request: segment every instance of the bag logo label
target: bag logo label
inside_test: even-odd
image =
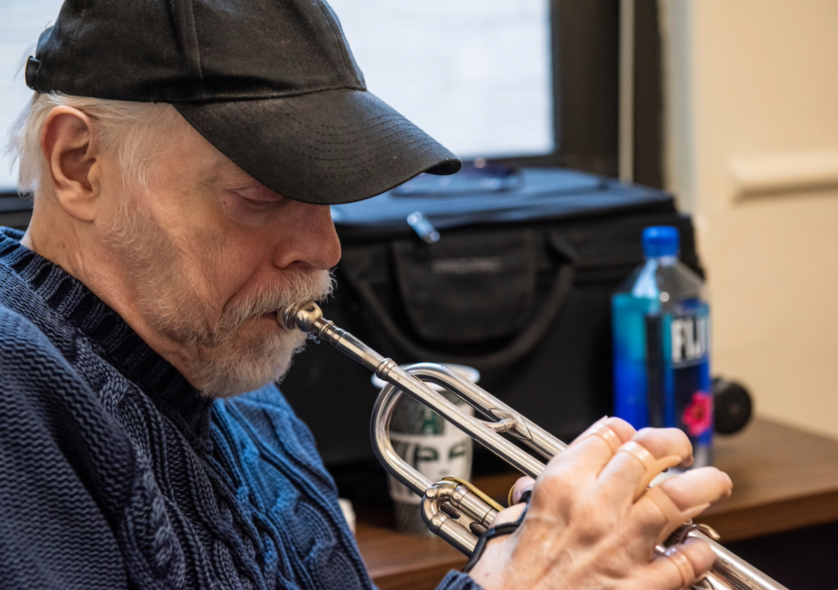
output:
[[[458,275],[473,274],[489,274],[502,272],[504,268],[503,259],[499,257],[473,257],[469,258],[463,257],[459,258],[441,259],[433,260],[431,267],[433,274],[454,274]]]

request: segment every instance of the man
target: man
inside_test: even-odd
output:
[[[0,588],[367,588],[372,586],[337,505],[335,488],[317,456],[312,439],[272,383],[286,371],[302,337],[279,326],[275,313],[283,306],[327,295],[340,250],[327,205],[371,197],[421,172],[453,173],[460,165],[454,156],[367,91],[333,14],[320,0],[190,0],[128,2],[68,0],[26,65],[26,81],[37,93],[13,129],[11,150],[20,160],[20,190],[34,193],[34,213],[26,235],[5,229],[0,237],[0,416]],[[672,554],[654,557],[655,542],[682,519],[730,492],[730,479],[710,468],[666,480],[656,500],[645,493],[646,461],[667,456],[688,465],[692,454],[685,437],[676,431],[635,431],[614,418],[598,425],[554,461],[535,485],[528,513],[516,533],[491,541],[470,574],[451,572],[441,588],[680,588],[707,570],[714,556],[705,544],[691,541]],[[521,505],[499,515],[499,522],[516,520]]]

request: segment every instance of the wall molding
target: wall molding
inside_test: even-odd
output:
[[[838,189],[838,150],[826,150],[824,151],[801,151],[736,157],[729,159],[729,169],[735,185],[735,198],[740,199],[766,195],[773,195],[823,190]]]

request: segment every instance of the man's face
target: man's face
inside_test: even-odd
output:
[[[124,195],[124,199],[112,198],[113,207],[103,216],[102,231],[131,300],[127,302],[165,344],[186,378],[209,396],[227,396],[249,391],[281,377],[289,368],[292,353],[305,342],[302,332],[283,330],[276,321],[276,310],[282,306],[325,297],[332,285],[328,271],[339,261],[340,249],[328,207],[307,204],[287,199],[261,185],[221,154],[181,118],[179,127],[161,136],[160,153],[150,164],[148,187],[138,186],[119,173],[104,176],[104,186],[108,195]]]

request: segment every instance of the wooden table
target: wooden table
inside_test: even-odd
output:
[[[722,542],[741,540],[813,525],[838,521],[838,441],[810,434],[758,418],[742,434],[716,439],[716,465],[730,475],[734,483],[734,493],[731,497],[713,506],[697,520],[712,525],[722,536]],[[389,519],[380,515],[360,513],[357,528],[357,540],[372,577],[381,590],[422,590],[434,588],[449,570],[461,568],[465,563],[464,556],[437,538],[413,537],[396,533],[385,524]],[[509,474],[479,479],[474,482],[495,498],[504,498],[516,475]]]

